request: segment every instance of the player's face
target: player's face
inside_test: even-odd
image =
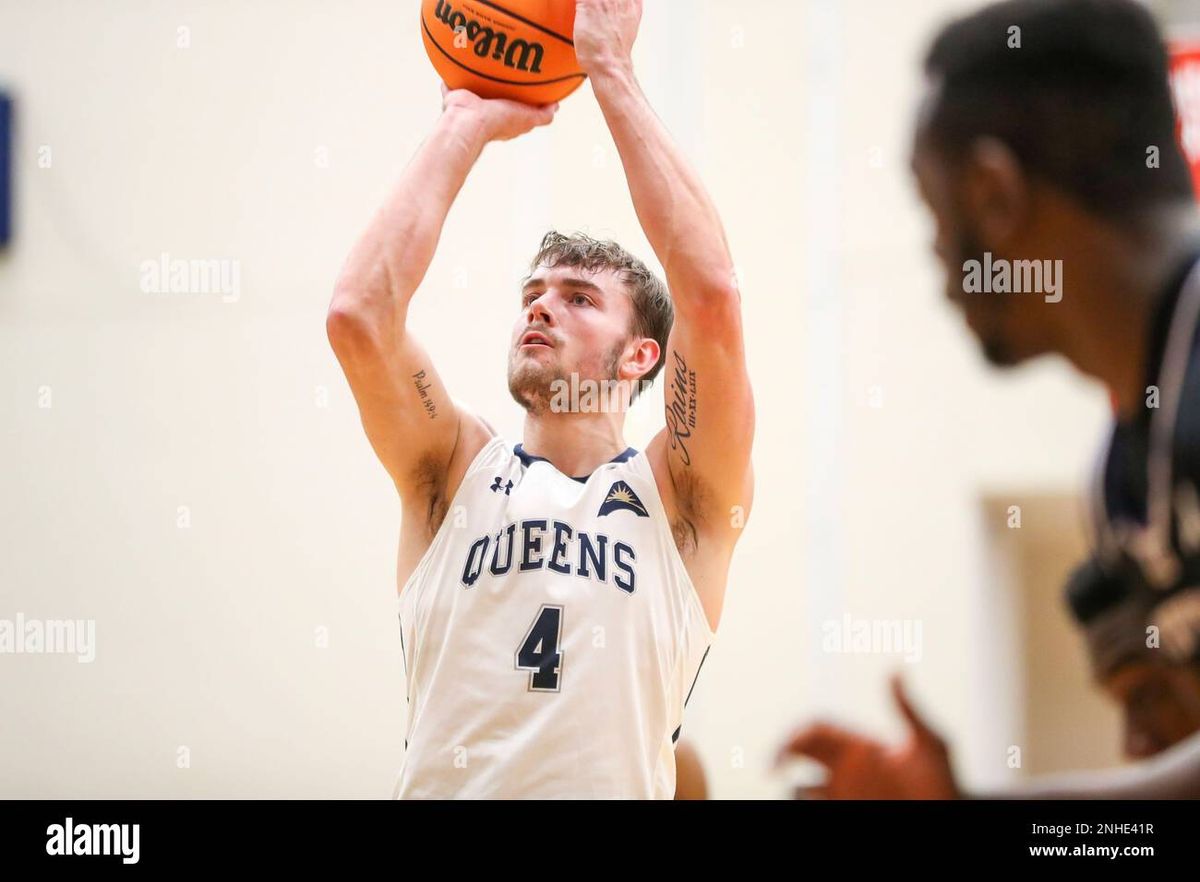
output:
[[[571,384],[571,375],[576,374],[579,380],[602,381],[620,379],[621,364],[631,337],[633,304],[624,284],[614,271],[602,270],[594,273],[575,267],[547,268],[541,265],[523,285],[520,311],[512,333],[508,370],[510,391],[517,402],[532,412],[543,411],[554,397],[557,381]]]
[[[1134,759],[1148,757],[1167,749],[1200,730],[1200,674],[1193,665],[1133,664],[1121,668],[1107,680],[1106,687],[1124,711],[1124,749],[1127,756]]]
[[[960,191],[962,174],[919,137],[911,161],[921,197],[933,216],[935,227],[934,251],[945,273],[945,292],[948,299],[961,310],[968,326],[977,339],[988,362],[997,367],[1009,367],[1049,351],[1044,338],[1047,332],[1038,308],[1040,301],[1027,295],[967,292],[967,261],[979,261],[983,266],[985,251],[996,257],[1004,256],[1007,249],[985,241],[978,231],[982,224],[966,208]]]

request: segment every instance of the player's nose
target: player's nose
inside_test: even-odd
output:
[[[530,304],[526,312],[526,321],[528,325],[540,324],[550,325],[554,325],[554,318],[546,302],[545,295],[534,299]]]

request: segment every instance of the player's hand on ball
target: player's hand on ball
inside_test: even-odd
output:
[[[465,89],[450,90],[443,82],[441,87],[443,98],[443,112],[463,112],[470,116],[488,141],[502,141],[514,139],[538,127],[548,125],[552,122],[560,104],[536,106],[505,99],[484,99]]]
[[[642,14],[642,0],[577,0],[574,33],[575,52],[580,68],[592,78],[612,67],[631,67],[632,50],[637,34]]]
[[[908,725],[908,735],[905,742],[896,746],[888,746],[876,740],[828,723],[817,723],[797,729],[780,748],[776,761],[777,765],[791,758],[805,757],[820,763],[828,771],[825,783],[795,795],[820,798],[841,799],[960,799],[945,742],[917,713],[909,701],[899,676],[894,676],[891,684],[895,700]]]

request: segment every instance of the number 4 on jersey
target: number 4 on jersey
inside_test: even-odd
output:
[[[558,692],[563,654],[560,649],[562,620],[562,606],[543,605],[516,653],[516,669],[531,671],[529,690]]]

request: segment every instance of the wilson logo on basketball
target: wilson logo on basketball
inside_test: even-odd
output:
[[[577,89],[587,76],[579,66],[573,43],[576,0],[421,0],[420,26],[422,39],[433,66],[449,90],[466,89],[485,99],[507,99],[538,106],[558,102]]]
[[[439,0],[435,12],[435,19],[446,27],[453,34],[461,32],[472,42],[474,54],[480,58],[490,58],[511,69],[537,74],[542,73],[542,63],[545,53],[545,46],[539,42],[531,42],[521,38],[509,40],[507,34],[497,32],[460,11],[456,11],[447,0]]]

